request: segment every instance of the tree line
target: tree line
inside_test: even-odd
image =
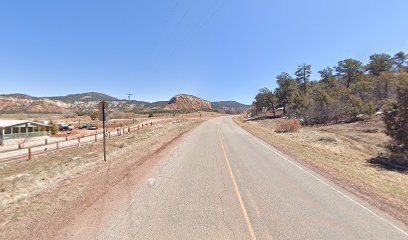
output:
[[[368,64],[364,65],[361,61],[351,58],[338,61],[337,66],[325,68],[319,71],[320,79],[316,80],[311,80],[312,66],[305,63],[298,66],[293,77],[290,73],[283,72],[276,77],[278,87],[273,90],[266,88],[260,89],[249,111],[250,115],[260,115],[264,114],[277,115],[285,115],[300,119],[305,125],[322,124],[340,121],[352,121],[363,115],[369,115],[382,110],[392,102],[397,100],[398,88],[403,85],[408,85],[408,55],[401,51],[392,56],[384,53],[370,55]]]

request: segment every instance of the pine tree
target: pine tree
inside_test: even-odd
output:
[[[358,79],[363,73],[364,72],[363,65],[360,61],[353,59],[346,59],[338,62],[338,66],[334,68],[336,71],[338,76],[342,78],[345,78],[346,82],[346,88],[349,88],[352,83],[358,80]]]
[[[298,66],[297,70],[295,73],[297,83],[299,87],[300,88],[302,89],[305,94],[306,94],[307,90],[307,84],[308,84],[310,80],[311,70],[311,65],[308,65],[304,63],[304,64]]]

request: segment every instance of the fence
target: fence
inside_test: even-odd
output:
[[[67,136],[59,137],[60,140],[58,140],[58,138],[29,141],[19,144],[6,144],[2,146],[1,145],[2,150],[0,150],[0,153],[31,147],[36,147],[40,146],[47,145],[47,140],[49,145],[49,143],[54,143],[61,140],[62,139],[66,141],[70,139],[77,138],[78,136],[71,136],[65,135]],[[133,123],[134,125],[136,121],[137,120],[133,119],[129,121],[117,120],[110,120],[112,121],[108,123],[107,129],[112,128],[121,128],[125,127],[132,126]],[[37,132],[34,132],[30,133],[17,133],[14,134],[21,134],[20,137],[26,138],[42,136],[46,136],[47,134],[45,133]],[[93,135],[91,136],[95,135],[91,133],[92,134],[87,134],[81,136],[83,137]],[[10,137],[8,137],[4,139],[10,139]],[[95,124],[98,126],[101,124]]]
[[[40,144],[32,146],[27,147],[21,144],[19,144],[17,149],[0,152],[0,163],[3,163],[17,160],[26,159],[31,160],[33,156],[63,149],[67,148],[78,147],[85,143],[96,142],[103,137],[102,131],[94,134],[87,135],[83,135],[79,137],[67,137],[62,141],[51,142],[46,139]],[[153,122],[148,123],[144,123],[137,125],[114,129],[113,131],[106,131],[106,137],[109,138],[123,135],[130,132],[140,130],[149,126],[153,126]]]

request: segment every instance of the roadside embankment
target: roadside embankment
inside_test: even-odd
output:
[[[297,160],[315,170],[324,176],[357,195],[379,208],[389,213],[408,225],[408,171],[391,170],[369,163],[369,159],[375,158],[385,149],[384,147],[388,140],[387,136],[383,132],[383,124],[378,118],[369,121],[349,124],[341,124],[318,127],[305,127],[294,133],[276,133],[277,122],[285,120],[279,119],[271,119],[252,121],[244,121],[240,115],[233,119],[239,126]]]

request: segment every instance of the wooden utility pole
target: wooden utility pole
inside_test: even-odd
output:
[[[104,101],[101,101],[99,105],[100,115],[99,113],[99,118],[102,122],[103,132],[103,147],[104,157],[104,161],[106,161],[106,123],[108,116],[107,110],[108,108],[108,103]]]

